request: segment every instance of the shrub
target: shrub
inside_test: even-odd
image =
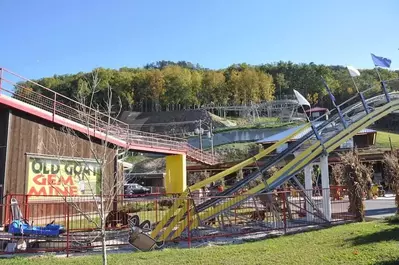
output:
[[[160,200],[158,203],[160,207],[168,207],[168,208],[172,206],[173,204],[173,200],[167,199],[163,199],[165,200]]]
[[[385,218],[386,221],[392,224],[399,224],[399,214],[395,214],[395,215],[387,217],[388,218]]]

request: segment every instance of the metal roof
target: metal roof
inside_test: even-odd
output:
[[[257,143],[273,143],[277,142],[286,137],[305,125],[301,125],[286,130],[268,137],[262,139],[257,141]],[[299,139],[306,134],[311,130],[311,128],[307,128],[298,134],[293,137],[289,140],[287,141],[295,141]],[[362,135],[367,134],[374,133],[377,131],[370,129],[366,128],[358,132],[356,135]],[[315,125],[316,126],[322,122],[316,122]]]
[[[327,108],[315,107],[310,109],[309,109],[305,111],[306,113],[311,112],[316,112],[325,111],[329,110]]]

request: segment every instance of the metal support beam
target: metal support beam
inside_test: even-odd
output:
[[[305,193],[308,198],[312,198],[313,193],[312,178],[312,174],[313,168],[312,164],[308,164],[304,169],[305,181]],[[307,199],[306,204],[306,209],[309,211],[306,213],[306,217],[307,221],[309,221],[313,220],[314,217],[312,213],[313,213],[313,207],[309,201]]]
[[[366,114],[370,114],[368,113],[370,112],[366,101],[365,100],[364,96],[362,92],[359,92],[359,95],[363,106],[365,110]]]
[[[391,101],[389,93],[387,89],[385,81],[381,81],[381,86],[386,98],[387,102],[390,102]]]
[[[330,187],[329,180],[328,159],[328,155],[322,155],[320,158],[321,177],[322,181],[323,208],[323,212],[325,216],[328,221],[331,221],[331,206]]]
[[[313,219],[308,220],[308,217],[307,220],[308,221],[314,221],[315,219],[314,211],[316,211],[316,218],[319,218],[325,221],[327,221],[327,220],[324,216],[324,215],[317,206],[313,199],[312,200],[312,195],[310,196],[308,196],[307,191],[302,185],[296,177],[293,177],[292,180],[297,184],[299,188],[302,192],[306,201],[306,205],[310,204],[310,208],[306,208],[307,216],[309,212],[312,215]]]

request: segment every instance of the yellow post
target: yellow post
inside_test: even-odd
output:
[[[186,154],[180,155],[171,155],[166,157],[166,168],[165,185],[166,193],[171,193],[175,194],[177,193],[181,193],[185,191],[187,187],[186,170]]]

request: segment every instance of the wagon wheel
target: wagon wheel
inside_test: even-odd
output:
[[[151,224],[149,220],[146,220],[142,222],[139,227],[144,230],[149,231],[151,230]]]
[[[132,216],[129,220],[129,223],[130,227],[139,227],[140,223],[140,219],[138,215],[136,215]]]
[[[27,248],[27,240],[23,239],[19,239],[17,242],[17,244],[16,248],[19,250],[25,251]]]

